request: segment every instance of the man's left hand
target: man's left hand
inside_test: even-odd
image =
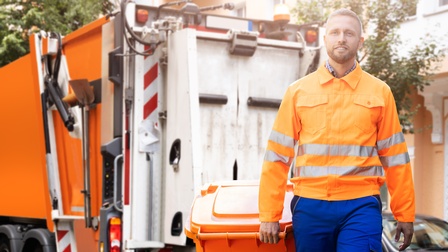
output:
[[[399,247],[399,251],[403,251],[404,250],[410,245],[413,235],[414,231],[412,222],[398,222],[396,230],[395,239],[395,240],[397,243],[400,238],[401,233],[403,233],[404,238],[403,245],[402,243]]]

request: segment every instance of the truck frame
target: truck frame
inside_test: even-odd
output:
[[[190,251],[194,248],[184,232],[192,202],[204,184],[217,181],[258,179],[268,135],[284,92],[289,84],[317,68],[324,56],[320,44],[321,24],[293,25],[283,20],[267,21],[206,14],[207,9],[232,8],[231,4],[200,8],[190,1],[180,1],[153,7],[137,0],[122,2],[119,10],[65,36],[52,32],[39,32],[30,36],[30,53],[0,69],[0,77],[3,87],[0,97],[3,119],[0,131],[1,151],[0,252],[106,251]]]

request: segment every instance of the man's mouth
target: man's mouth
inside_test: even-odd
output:
[[[335,50],[340,51],[344,51],[348,49],[347,47],[343,46],[342,46],[335,47]]]

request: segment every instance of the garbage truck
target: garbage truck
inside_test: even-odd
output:
[[[209,184],[221,181],[256,181],[259,176],[266,141],[283,94],[289,84],[317,68],[324,56],[321,52],[321,25],[317,23],[300,25],[291,24],[288,15],[280,14],[272,20],[245,19],[226,15],[206,14],[215,9],[233,9],[232,3],[201,7],[190,1],[178,1],[155,6],[137,1],[122,1],[117,10],[69,34],[63,35],[50,31],[40,31],[30,35],[29,53],[0,69],[1,139],[0,191],[0,251],[22,252],[85,251],[194,251],[195,238],[187,237],[186,227],[190,222],[192,205],[197,195],[212,194],[217,187]]]

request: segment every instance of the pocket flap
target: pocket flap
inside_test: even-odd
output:
[[[314,107],[320,105],[329,103],[328,102],[328,96],[324,95],[309,95],[307,96],[302,96],[298,97],[296,104],[299,107]]]
[[[379,107],[384,107],[384,100],[376,96],[370,95],[359,95],[355,97],[354,103],[368,108]]]

